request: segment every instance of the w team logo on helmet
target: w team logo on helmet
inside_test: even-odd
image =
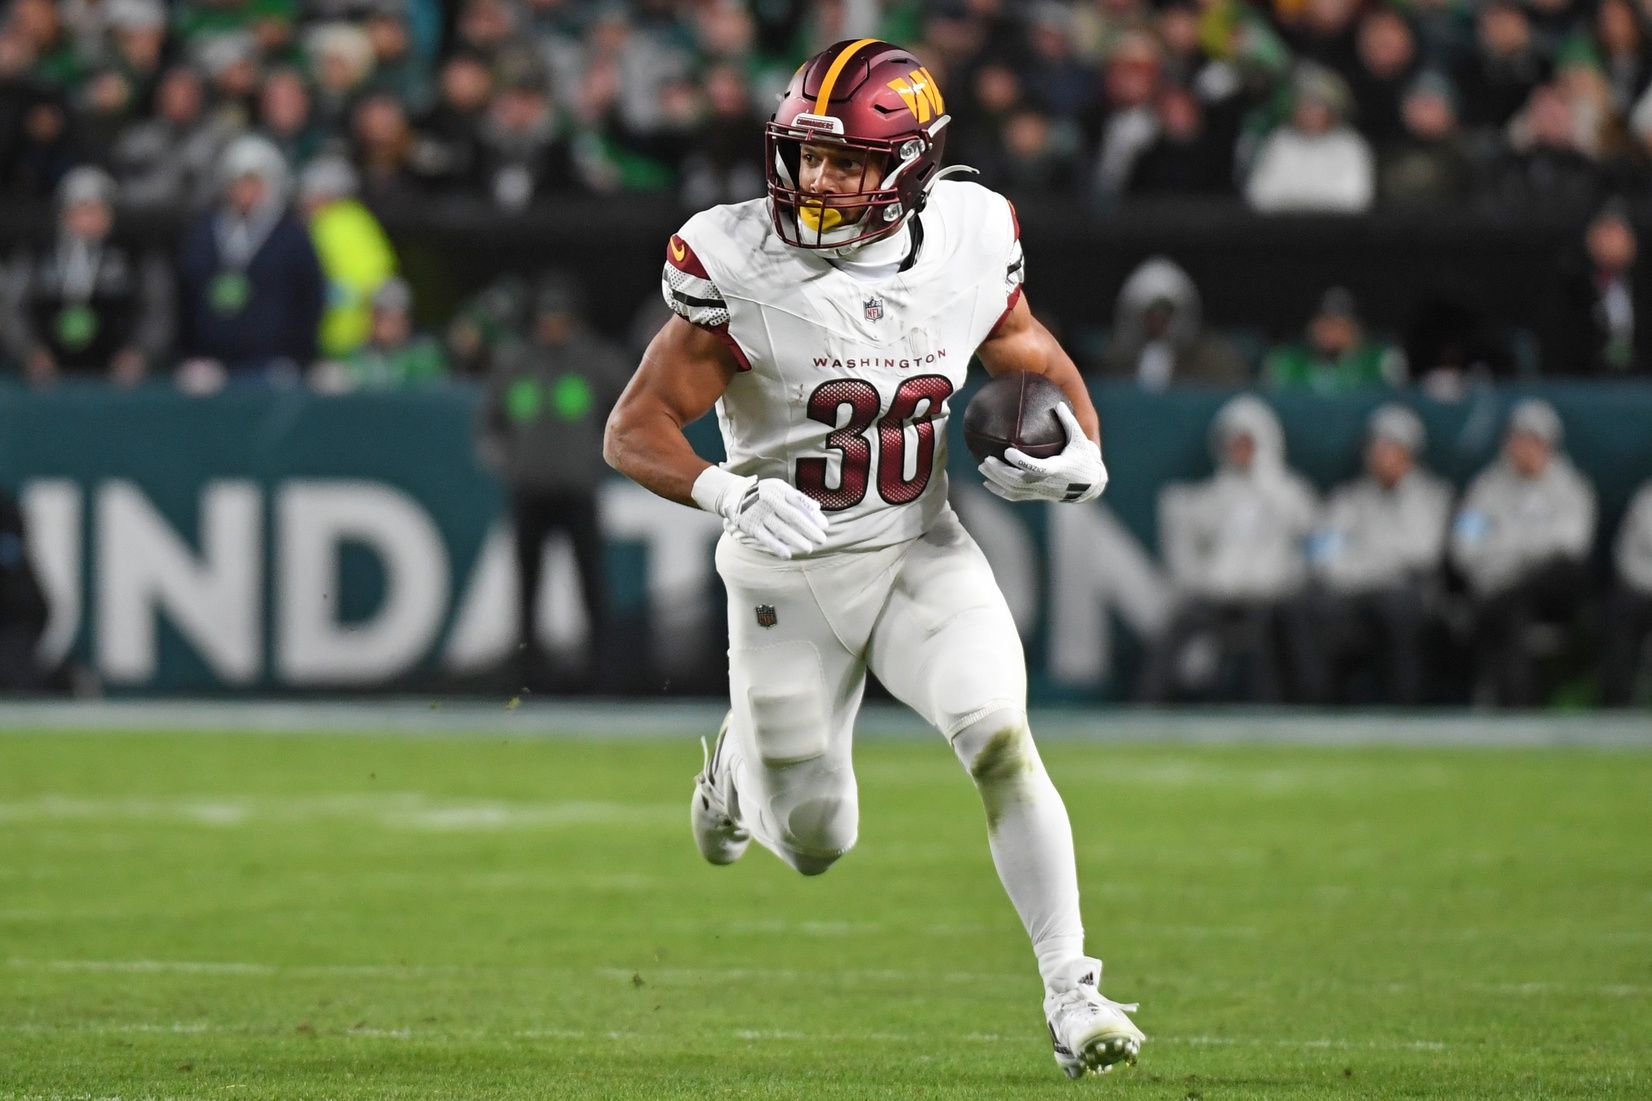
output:
[[[772,219],[776,232],[791,246],[813,249],[834,249],[890,234],[922,207],[927,189],[938,178],[948,117],[937,83],[926,67],[910,52],[876,38],[840,41],[806,61],[794,75],[765,133],[765,166]],[[840,147],[863,154],[859,187],[825,195],[800,186],[803,146]]]

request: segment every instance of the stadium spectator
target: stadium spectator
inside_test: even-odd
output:
[[[685,205],[696,209],[720,203],[739,202],[764,194],[764,176],[758,147],[751,137],[760,131],[762,121],[753,109],[746,77],[732,64],[718,64],[705,75],[707,115],[690,142],[683,164],[679,195]]]
[[[416,138],[404,108],[394,95],[386,92],[374,92],[364,95],[351,111],[351,135],[354,160],[360,166],[362,195],[377,203],[405,203],[419,199],[424,189],[424,183],[419,174],[416,156]]]
[[[10,262],[0,300],[0,342],[31,384],[44,387],[65,376],[106,377],[125,386],[139,382],[168,350],[173,326],[172,281],[168,263],[159,255],[136,252],[112,240],[116,186],[111,176],[96,167],[84,166],[65,175],[58,193],[56,238],[42,250],[25,249]]]
[[[1350,75],[1354,119],[1363,135],[1377,146],[1397,138],[1402,131],[1402,99],[1419,72],[1419,61],[1415,36],[1405,18],[1393,8],[1375,7],[1366,12],[1357,26],[1357,62]]]
[[[461,303],[451,320],[444,335],[444,344],[455,373],[477,379],[490,372],[496,353],[503,344],[515,338],[528,323],[530,288],[515,274],[507,274],[489,284]]]
[[[1312,626],[1300,597],[1306,577],[1304,542],[1316,523],[1317,503],[1311,487],[1286,466],[1282,429],[1272,410],[1254,396],[1242,395],[1223,405],[1212,426],[1212,449],[1219,465],[1214,476],[1205,482],[1166,486],[1159,498],[1159,537],[1177,601],[1169,625],[1151,647],[1139,693],[1146,702],[1165,703],[1177,697],[1186,682],[1218,680],[1223,655],[1244,659],[1243,697],[1251,701],[1273,703],[1318,696],[1320,687],[1313,683]]]
[[[344,23],[330,23],[315,27],[306,35],[315,83],[313,98],[315,118],[326,131],[336,134],[344,132],[353,102],[365,88],[372,73],[373,49],[371,41],[360,28]]]
[[[579,570],[590,638],[578,683],[591,684],[602,674],[608,623],[602,541],[595,494],[608,476],[600,445],[607,414],[630,374],[631,362],[584,324],[580,290],[569,277],[553,273],[542,278],[534,292],[530,330],[525,338],[504,341],[495,353],[478,415],[477,442],[481,459],[501,474],[509,493],[519,579],[518,625],[524,677],[531,686],[546,685],[550,667],[539,647],[542,626],[537,618],[544,541],[554,531],[570,538]]]
[[[1022,107],[1024,100],[1019,77],[1011,66],[1002,61],[988,58],[973,71],[968,88],[968,94],[957,94],[946,104],[957,122],[958,132],[948,137],[948,154],[956,163],[972,165],[980,170],[987,185],[997,187],[1007,158],[1002,139],[1002,131],[1011,115]]]
[[[179,250],[180,310],[180,351],[186,358],[185,385],[210,387],[224,375],[292,381],[314,359],[325,291],[323,274],[307,232],[288,207],[289,172],[278,151],[265,139],[247,134],[227,146],[220,161],[221,201],[190,223]]]
[[[1638,238],[1622,205],[1613,202],[1602,208],[1586,227],[1581,254],[1562,263],[1557,270],[1557,285],[1548,297],[1554,315],[1548,322],[1545,342],[1544,369],[1547,374],[1592,377],[1652,376],[1652,283],[1639,272]]]
[[[371,325],[371,303],[374,293],[396,273],[396,255],[378,219],[357,199],[358,181],[354,168],[341,157],[323,156],[308,166],[300,176],[299,203],[326,282],[326,302],[318,342],[321,354],[330,358],[346,357],[367,339]]]
[[[180,63],[165,70],[157,86],[153,116],[126,130],[112,152],[112,167],[120,183],[123,200],[136,207],[193,206],[210,199],[215,188],[214,174],[221,151],[231,137],[222,120],[206,115],[205,89],[199,74],[191,67]]]
[[[1276,348],[1269,353],[1263,365],[1263,380],[1275,389],[1303,389],[1322,394],[1343,393],[1366,388],[1402,385],[1407,373],[1403,354],[1396,348],[1384,342],[1367,339],[1353,296],[1345,288],[1335,287],[1326,291],[1308,324],[1305,341]]]
[[[433,92],[430,68],[416,50],[403,0],[370,0],[363,28],[370,47],[372,59],[370,86],[376,90],[388,91],[400,101],[409,114],[416,115],[431,107]]]
[[[1477,49],[1465,64],[1457,80],[1462,93],[1464,122],[1473,127],[1499,130],[1506,126],[1527,100],[1531,89],[1549,78],[1549,65],[1534,39],[1527,12],[1514,0],[1486,0],[1477,13]]]
[[[1014,111],[1005,122],[1002,130],[1003,152],[994,177],[1010,193],[1030,200],[1075,193],[1083,176],[1076,134],[1072,128],[1031,107],[1023,107]]]
[[[1091,107],[1097,76],[1095,69],[1074,50],[1072,9],[1065,4],[1044,0],[1029,6],[1025,33],[1027,58],[1021,70],[1021,83],[1031,104],[1049,116],[1075,117]],[[1114,94],[1115,66],[1145,63],[1157,67],[1157,57],[1141,49],[1141,42],[1132,43],[1135,52],[1121,55],[1117,46],[1108,63],[1109,94]]]
[[[1156,103],[1157,135],[1133,163],[1126,191],[1129,195],[1140,197],[1236,195],[1232,142],[1215,140],[1206,125],[1205,107],[1193,93],[1181,87],[1169,86],[1159,93]]]
[[[1306,61],[1344,75],[1352,73],[1358,65],[1358,25],[1356,21],[1361,5],[1359,0],[1301,0],[1292,3],[1275,5],[1275,11],[1284,21],[1286,38],[1296,55]]]
[[[367,340],[341,360],[324,360],[312,374],[312,384],[324,392],[405,390],[444,382],[449,376],[446,354],[435,337],[416,331],[412,318],[412,290],[403,278],[390,278],[380,285],[372,296],[370,330]]]
[[[1092,176],[1092,192],[1102,206],[1110,206],[1124,193],[1137,159],[1147,150],[1159,132],[1154,102],[1162,81],[1160,50],[1152,36],[1143,32],[1131,32],[1121,35],[1108,56],[1104,74],[1105,101],[1097,129],[1097,154]]]
[[[533,66],[521,65],[504,74],[482,130],[483,178],[488,195],[498,208],[517,213],[545,195],[579,190],[570,144],[561,130],[561,122],[548,95],[543,73]]]
[[[60,88],[70,87],[80,79],[84,71],[84,64],[65,28],[55,0],[13,0],[6,13],[7,30],[20,35],[27,42],[33,61],[33,73],[41,82]]]
[[[145,107],[150,104],[164,64],[166,44],[166,7],[160,0],[109,0],[104,5],[104,20],[112,47],[111,63],[126,79],[133,90],[134,102]]]
[[[1385,701],[1414,707],[1423,697],[1423,634],[1439,581],[1452,505],[1451,488],[1417,463],[1426,441],[1422,422],[1412,410],[1394,403],[1378,407],[1369,420],[1363,477],[1335,489],[1329,496],[1322,523],[1309,544],[1309,563],[1315,582],[1309,593],[1317,637],[1316,660],[1325,664],[1319,682],[1335,696],[1350,658],[1369,667],[1374,659],[1385,672]]]
[[[441,68],[436,104],[419,120],[413,162],[422,177],[441,188],[475,190],[481,184],[483,156],[480,134],[485,122],[493,92],[493,76],[484,58],[475,53],[459,52],[448,58]]]
[[[1506,150],[1492,170],[1488,199],[1497,206],[1519,210],[1538,206],[1552,210],[1584,211],[1598,203],[1603,182],[1600,169],[1582,144],[1579,121],[1568,98],[1557,84],[1545,84],[1534,88],[1523,111],[1509,124]]]
[[[1640,94],[1652,81],[1652,46],[1649,46],[1647,32],[1631,0],[1600,0],[1594,15],[1594,38],[1599,47],[1601,66],[1611,91],[1613,104],[1620,113],[1626,114],[1631,110]]]
[[[78,158],[101,165],[109,164],[114,147],[124,130],[137,116],[138,106],[132,85],[122,73],[112,67],[104,67],[92,72],[73,90],[70,101],[75,111],[75,147]]]
[[[45,686],[46,674],[37,657],[37,648],[48,618],[48,604],[30,559],[25,519],[14,498],[5,489],[0,489],[0,693],[36,691]]]
[[[1644,667],[1647,647],[1652,641],[1652,481],[1640,487],[1621,523],[1615,546],[1616,585],[1607,606],[1605,647],[1603,657],[1603,701],[1607,706],[1626,707],[1634,701],[1637,679]]]
[[[1554,83],[1566,100],[1572,116],[1579,149],[1600,166],[1603,176],[1612,173],[1630,152],[1630,138],[1623,117],[1613,102],[1611,88],[1591,47],[1580,43],[1562,52],[1558,61]]]
[[[50,195],[64,174],[75,165],[75,153],[69,105],[64,90],[41,79],[32,69],[33,54],[26,38],[8,31],[0,34],[0,99],[8,121],[10,154],[0,171],[4,171],[6,189],[14,196],[42,199]]]
[[[226,127],[238,133],[245,129],[256,117],[257,94],[261,79],[260,57],[256,40],[249,31],[203,37],[192,54],[192,59],[206,79],[208,91],[208,113]]]
[[[1252,207],[1265,213],[1312,211],[1359,213],[1372,205],[1375,184],[1374,163],[1369,143],[1345,121],[1349,96],[1344,82],[1332,72],[1306,65],[1299,67],[1293,81],[1292,107],[1289,122],[1270,133],[1262,142],[1246,183],[1246,197]]]
[[[1161,391],[1172,385],[1243,386],[1248,380],[1248,365],[1230,341],[1203,327],[1201,297],[1190,275],[1166,257],[1152,257],[1135,269],[1121,289],[1115,307],[1113,332],[1102,357],[1102,370],[1109,376],[1134,379],[1144,390]]]
[[[1415,209],[1429,205],[1442,206],[1463,202],[1473,194],[1474,166],[1458,131],[1454,93],[1446,77],[1429,71],[1418,77],[1406,92],[1401,109],[1403,134],[1379,151],[1379,197],[1384,205]]]
[[[455,27],[457,45],[462,49],[487,58],[490,66],[495,62],[498,51],[510,43],[518,31],[516,12],[505,0],[464,0]],[[623,11],[619,17],[623,22]]]
[[[1208,61],[1201,39],[1201,22],[1198,4],[1191,0],[1172,0],[1159,7],[1154,17],[1153,28],[1162,50],[1161,65],[1166,81],[1174,87],[1192,88]]]
[[[1560,450],[1564,425],[1554,408],[1542,400],[1521,401],[1510,414],[1501,457],[1472,481],[1454,520],[1450,544],[1451,560],[1467,581],[1474,610],[1473,638],[1482,691],[1504,706],[1528,706],[1538,701],[1527,629],[1540,622],[1570,622],[1589,587],[1586,565],[1595,533],[1596,509],[1594,490]]]
[[[320,149],[328,135],[314,122],[309,88],[302,74],[296,68],[285,67],[275,69],[266,75],[259,94],[257,132],[275,146],[293,169],[302,169]]]

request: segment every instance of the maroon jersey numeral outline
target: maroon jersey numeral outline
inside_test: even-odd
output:
[[[794,478],[797,488],[819,502],[825,511],[842,511],[863,501],[870,479],[871,441],[866,432],[876,422],[879,462],[878,493],[890,505],[907,504],[921,496],[933,474],[936,439],[934,419],[953,392],[951,380],[938,374],[909,377],[897,388],[887,412],[879,418],[881,400],[875,386],[862,379],[838,379],[820,384],[807,400],[806,413],[810,419],[834,427],[825,439],[825,446],[840,453],[840,475],[837,487],[828,486],[828,460],[822,456],[798,459]],[[918,457],[911,480],[904,477],[908,428],[914,429]],[[846,404],[851,411],[846,422],[838,428],[839,413]]]

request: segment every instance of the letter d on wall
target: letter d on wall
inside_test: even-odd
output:
[[[374,683],[406,673],[430,650],[446,609],[450,579],[446,548],[430,517],[417,501],[393,487],[368,481],[294,481],[283,484],[277,505],[276,677],[290,685]],[[345,541],[363,546],[378,558],[385,573],[384,600],[369,619],[346,624],[339,619],[340,552]]]

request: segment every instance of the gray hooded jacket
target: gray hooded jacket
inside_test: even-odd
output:
[[[1333,592],[1358,593],[1393,587],[1433,574],[1442,564],[1452,505],[1452,491],[1442,480],[1419,468],[1411,471],[1390,490],[1369,475],[1335,489],[1328,500],[1324,524],[1313,541],[1310,554],[1315,575]]]
[[[1179,266],[1165,257],[1153,257],[1140,264],[1122,286],[1115,306],[1114,331],[1103,356],[1103,368],[1108,375],[1132,377],[1147,389],[1162,389],[1170,385],[1196,384],[1216,386],[1242,386],[1250,373],[1244,359],[1230,342],[1203,330],[1201,297],[1191,277]],[[1158,303],[1168,303],[1172,309],[1169,326],[1159,338],[1150,338],[1146,326],[1147,313]]]
[[[1475,593],[1487,596],[1513,587],[1530,569],[1557,558],[1581,562],[1590,552],[1595,531],[1596,503],[1593,489],[1568,458],[1557,452],[1537,478],[1524,478],[1503,458],[1495,462],[1472,481],[1453,525],[1450,544],[1451,559],[1462,572]]]
[[[1615,547],[1615,559],[1619,577],[1625,586],[1645,596],[1652,596],[1652,482],[1648,482],[1637,492],[1622,522]]]
[[[1207,481],[1169,485],[1160,493],[1160,539],[1173,584],[1181,595],[1225,601],[1276,600],[1301,589],[1306,575],[1304,545],[1317,520],[1317,498],[1308,483],[1285,466],[1283,431],[1273,411],[1257,398],[1244,394],[1223,406],[1212,427],[1212,444],[1219,470]],[[1227,464],[1225,444],[1241,433],[1255,442],[1255,455],[1249,469],[1238,469]]]

